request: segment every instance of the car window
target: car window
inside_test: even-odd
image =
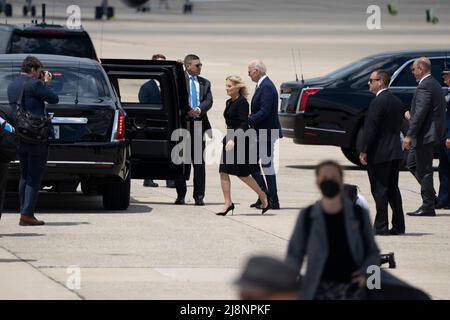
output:
[[[139,104],[143,105],[148,108],[158,110],[163,109],[162,89],[160,83],[157,79],[151,79],[147,78],[143,79],[129,78],[118,78],[118,83],[121,93],[121,102],[128,104]]]
[[[80,102],[82,99],[97,100],[111,97],[103,74],[99,69],[93,68],[83,68],[54,66],[44,67],[53,74],[53,80],[47,83],[58,95],[60,100],[73,102],[78,92],[78,98]],[[19,69],[9,67],[0,68],[0,83],[3,83],[0,87],[0,103],[8,103],[7,88],[19,74]]]
[[[412,65],[414,61],[410,61],[402,70],[394,80],[391,85],[391,87],[417,87],[417,82],[411,70]],[[432,65],[432,75],[440,82],[442,86],[446,86],[443,82],[441,74],[443,67],[444,63],[444,59],[431,59]]]
[[[46,54],[61,55],[90,58],[95,59],[95,51],[91,42],[87,35],[74,36],[74,35],[66,36],[68,35],[48,34],[29,34],[15,33],[12,37],[9,53],[31,53]]]
[[[354,73],[358,70],[365,66],[374,61],[374,59],[372,58],[366,58],[368,57],[361,59],[348,64],[326,75],[326,77],[328,77],[338,79],[346,78]]]
[[[11,33],[8,30],[0,29],[0,53],[5,53],[7,48],[9,37]]]

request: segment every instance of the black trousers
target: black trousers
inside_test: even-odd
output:
[[[199,121],[191,121],[188,123],[191,140],[189,141],[191,152],[191,163],[194,171],[193,176],[194,176],[193,181],[194,188],[193,195],[194,200],[202,200],[205,196],[205,187],[206,173],[204,157],[204,152],[206,144],[203,138],[206,129],[201,120]],[[186,177],[190,176],[191,165],[187,166],[188,170],[186,175],[175,179],[175,183],[178,199],[185,198],[187,192]]]
[[[9,163],[6,163],[0,162],[0,218],[3,210],[3,209],[6,191],[7,181],[7,176]]]
[[[434,211],[436,193],[434,188],[433,181],[433,169],[432,165],[434,154],[434,143],[428,144],[417,146],[410,149],[407,161],[407,167],[415,177],[421,186],[421,194],[423,202],[421,209]]]
[[[393,213],[392,216],[392,227],[401,232],[405,231],[404,213],[403,211],[401,194],[398,185],[400,160],[396,160],[375,164],[368,164],[368,173],[371,186],[371,191],[376,204],[376,215],[374,227],[379,231],[387,231],[389,226],[388,217],[388,204],[390,205]]]

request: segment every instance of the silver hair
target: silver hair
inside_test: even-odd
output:
[[[267,68],[265,64],[264,64],[262,60],[256,59],[258,60],[252,60],[249,64],[249,66],[259,71],[263,74],[265,74],[267,72]]]

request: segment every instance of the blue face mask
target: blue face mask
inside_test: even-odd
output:
[[[8,123],[6,123],[3,128],[3,130],[4,130],[8,132],[12,132],[10,133],[14,132],[14,128]]]

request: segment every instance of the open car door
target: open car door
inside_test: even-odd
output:
[[[102,59],[102,65],[108,76],[121,102],[122,107],[126,112],[125,122],[126,126],[126,138],[131,144],[131,170],[132,178],[143,179],[171,179],[185,174],[185,165],[175,165],[172,161],[171,156],[172,150],[178,142],[171,140],[172,132],[177,129],[186,128],[186,109],[188,105],[186,82],[182,65],[174,61],[136,60],[121,59]]]

